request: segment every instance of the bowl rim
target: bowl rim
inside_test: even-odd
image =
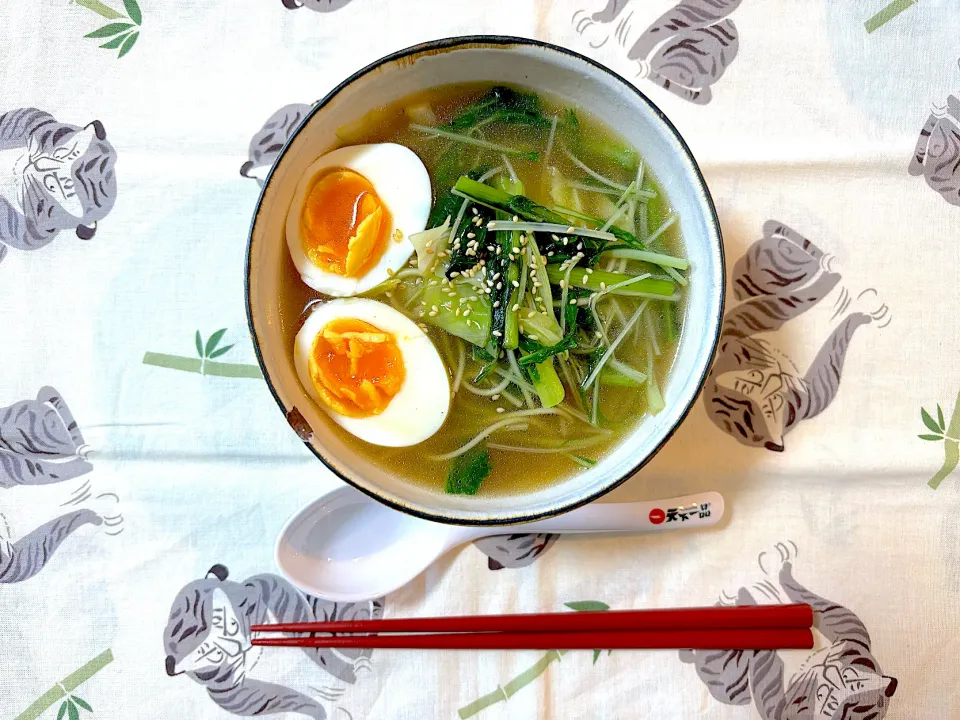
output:
[[[536,47],[571,57],[609,76],[634,94],[640,102],[646,105],[676,140],[692,170],[699,190],[709,212],[706,220],[716,242],[720,271],[718,281],[719,304],[714,335],[710,344],[709,358],[678,418],[655,444],[653,448],[628,471],[597,490],[569,502],[559,503],[539,512],[495,513],[483,518],[466,518],[454,517],[380,494],[374,489],[364,487],[348,477],[308,441],[303,443],[318,460],[340,480],[388,507],[429,521],[451,525],[484,527],[521,524],[559,515],[591,503],[620,486],[644,467],[658,454],[684,421],[699,397],[711,370],[722,330],[726,291],[726,265],[722,232],[714,201],[699,166],[684,137],[660,108],[632,83],[610,68],[576,51],[538,39],[516,36],[479,34],[447,37],[420,43],[392,52],[368,64],[347,77],[311,106],[284,144],[266,175],[255,206],[247,236],[244,275],[244,291],[248,327],[256,358],[270,393],[285,415],[290,412],[281,399],[267,368],[255,328],[251,298],[252,263],[251,256],[254,233],[272,177],[295,139],[310,120],[348,86],[384,65],[405,58],[468,46],[505,47],[520,45]]]

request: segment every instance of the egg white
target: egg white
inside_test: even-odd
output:
[[[315,290],[336,297],[350,296],[362,293],[387,280],[391,271],[400,270],[415,250],[408,237],[425,229],[432,203],[431,183],[428,172],[419,157],[407,147],[392,142],[344,147],[325,154],[310,165],[299,181],[286,218],[285,233],[290,254],[304,282]],[[387,232],[387,245],[378,262],[360,277],[347,277],[318,268],[304,254],[300,232],[302,208],[317,175],[336,168],[346,168],[362,175],[370,182],[382,203],[391,215],[392,223]],[[403,237],[398,241],[392,236],[399,229]]]
[[[320,304],[307,318],[295,339],[294,358],[296,371],[302,385],[322,409],[339,425],[360,439],[380,446],[399,447],[410,446],[426,440],[439,430],[448,415],[450,403],[450,385],[447,371],[435,347],[419,326],[389,305],[366,298],[345,298]],[[362,320],[394,336],[403,359],[405,377],[400,389],[381,414],[362,418],[348,417],[335,412],[321,400],[309,373],[309,360],[316,337],[329,322],[344,318]]]

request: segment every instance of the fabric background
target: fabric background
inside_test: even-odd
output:
[[[789,429],[783,453],[747,446],[710,421],[702,401],[654,462],[606,500],[646,500],[710,489],[725,494],[730,519],[709,532],[629,538],[562,538],[524,567],[498,570],[473,546],[446,557],[416,581],[382,601],[388,616],[558,611],[568,602],[597,601],[616,608],[704,605],[777,577],[784,560],[802,586],[855,612],[870,634],[870,652],[897,688],[877,714],[891,718],[960,718],[956,673],[960,579],[960,473],[947,476],[936,491],[928,485],[955,440],[922,441],[921,406],[950,423],[960,389],[958,354],[960,169],[946,161],[934,180],[907,172],[926,123],[940,121],[929,155],[960,162],[960,119],[945,111],[951,93],[960,94],[960,15],[949,0],[917,0],[872,33],[864,25],[889,2],[688,0],[733,24],[739,47],[710,85],[710,101],[691,102],[649,78],[649,66],[627,57],[637,37],[675,4],[672,0],[618,0],[616,20],[580,22],[605,8],[606,0],[305,1],[293,10],[279,0],[141,0],[140,36],[124,56],[85,35],[111,22],[101,7],[132,19],[122,0],[33,0],[0,7],[0,113],[35,107],[78,130],[99,119],[115,154],[115,201],[86,242],[67,226],[46,246],[25,250],[0,229],[0,356],[0,409],[33,399],[48,385],[65,401],[90,447],[92,470],[60,484],[20,482],[0,463],[0,548],[83,506],[104,522],[69,528],[41,571],[19,582],[0,580],[0,716],[54,718],[64,699],[25,714],[35,701],[98,656],[103,666],[71,690],[101,718],[227,718],[200,683],[165,673],[164,631],[180,590],[222,563],[232,582],[273,571],[272,546],[282,523],[300,507],[337,483],[286,427],[257,371],[244,320],[243,247],[259,184],[239,175],[251,138],[279,108],[315,102],[351,72],[387,53],[418,42],[457,34],[502,33],[541,38],[587,54],[634,81],[677,125],[701,165],[719,210],[730,273],[770,220],[785,224],[832,256],[841,280],[830,296],[767,338],[804,373],[846,313],[890,311],[851,336],[834,399],[822,413]],[[816,711],[763,710],[746,697],[713,696],[692,666],[671,653],[614,652],[595,659],[586,651],[548,660],[541,675],[476,715],[482,718],[820,718]],[[246,671],[313,696],[330,718],[450,718],[538,663],[546,654],[377,652],[345,681],[304,656],[265,655]],[[148,352],[197,358],[194,334],[207,338],[223,327],[225,375],[179,371],[143,362]],[[17,445],[20,419],[0,410],[0,452]],[[780,652],[789,676],[810,653]],[[1,148],[0,173],[10,174],[15,157]]]

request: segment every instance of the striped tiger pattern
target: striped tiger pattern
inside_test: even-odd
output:
[[[814,608],[814,627],[828,645],[813,653],[795,674],[785,679],[784,663],[777,652],[733,650],[723,651],[681,650],[680,660],[693,665],[713,698],[726,705],[747,705],[753,703],[762,720],[881,720],[886,714],[897,687],[898,679],[883,674],[878,662],[872,654],[870,637],[860,618],[846,607],[821,597],[808,590],[794,578],[791,554],[785,544],[778,544],[777,549],[782,563],[777,576],[779,588],[768,580],[754,586],[755,595],[778,602],[807,603]],[[754,594],[741,587],[733,604],[740,605],[758,604]],[[717,605],[731,604],[724,597]]]
[[[856,311],[846,314],[823,344],[805,373],[801,372],[790,358],[765,337],[816,305],[839,284],[842,276],[830,269],[831,259],[809,240],[780,222],[771,220],[764,224],[762,239],[755,242],[735,265],[731,284],[733,295],[740,303],[727,313],[723,321],[717,355],[705,386],[703,401],[709,417],[722,430],[744,444],[779,452],[784,450],[784,436],[801,421],[815,417],[826,409],[837,395],[846,353],[854,334],[860,327],[874,322],[889,323],[888,309],[884,304],[869,313]],[[867,297],[876,291],[868,290],[859,296]],[[837,313],[845,312],[846,305],[841,305]]]
[[[262,186],[266,176],[278,157],[281,150],[311,108],[307,104],[290,104],[278,110],[266,121],[262,127],[251,139],[248,152],[248,159],[240,168],[241,176],[256,180],[258,185]]]
[[[166,673],[171,676],[184,674],[205,687],[211,700],[221,708],[236,715],[247,716],[293,713],[320,720],[327,715],[320,700],[284,686],[250,676],[261,651],[250,644],[250,626],[258,623],[323,621],[378,618],[383,614],[383,600],[354,603],[328,602],[302,593],[286,580],[271,574],[256,575],[241,582],[230,581],[228,568],[215,564],[203,579],[189,583],[181,589],[172,605],[163,637]],[[308,648],[302,650],[310,660],[339,681],[354,684],[359,671],[370,668],[371,649],[348,649]]]
[[[593,25],[616,25],[611,31],[621,46],[628,47],[627,58],[639,65],[638,76],[646,78],[680,98],[695,104],[707,104],[712,98],[712,85],[718,81],[738,54],[739,42],[736,26],[728,16],[741,4],[742,0],[683,0],[658,18],[630,45],[633,12],[623,13],[631,0],[609,0],[603,8],[589,15],[581,10],[574,14],[575,29],[582,35]],[[609,37],[591,46],[597,49],[607,42]]]
[[[910,163],[908,170],[912,176],[922,176],[930,187],[944,198],[950,204],[960,206],[960,99],[951,94],[948,99],[945,113],[938,111],[931,114],[920,133],[913,158]]]
[[[115,172],[116,152],[107,139],[103,124],[96,120],[83,127],[60,123],[49,113],[33,108],[23,108],[0,114],[0,262],[10,247],[30,251],[46,246],[62,231],[72,229],[80,239],[89,240],[94,236],[98,224],[113,208],[117,192]]]

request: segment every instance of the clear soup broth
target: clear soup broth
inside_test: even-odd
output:
[[[520,494],[566,478],[596,463],[651,413],[659,410],[683,324],[685,288],[690,271],[684,257],[681,229],[652,169],[643,164],[643,148],[630,148],[616,132],[586,111],[525,88],[473,84],[438,87],[381,109],[337,133],[343,146],[367,143],[397,143],[414,151],[428,170],[434,193],[428,229],[460,220],[456,235],[448,237],[430,275],[418,273],[416,253],[405,267],[362,296],[385,302],[422,326],[442,358],[453,393],[447,418],[440,430],[424,442],[408,447],[385,447],[364,442],[331,421],[328,428],[369,460],[414,484],[435,490],[485,495]],[[475,244],[478,229],[496,220],[525,222],[523,218],[450,193],[462,175],[509,195],[521,195],[562,218],[562,230],[487,231],[482,245]],[[310,311],[330,299],[306,286],[289,256],[281,276],[281,325],[290,360],[294,364],[294,340]],[[498,347],[479,346],[447,330],[464,318],[458,310],[493,313],[498,297],[514,318],[516,347],[504,350],[510,325],[504,324]],[[556,346],[557,336],[567,344],[540,363],[521,364],[523,358]],[[509,278],[513,290],[507,302],[497,283]],[[453,262],[464,269],[449,280],[449,266]],[[560,335],[543,335],[541,319]],[[497,268],[513,268],[490,284]],[[500,244],[513,259],[504,266]],[[471,292],[470,282],[490,291]],[[593,230],[594,238],[575,233]],[[477,308],[482,299],[492,307]]]

